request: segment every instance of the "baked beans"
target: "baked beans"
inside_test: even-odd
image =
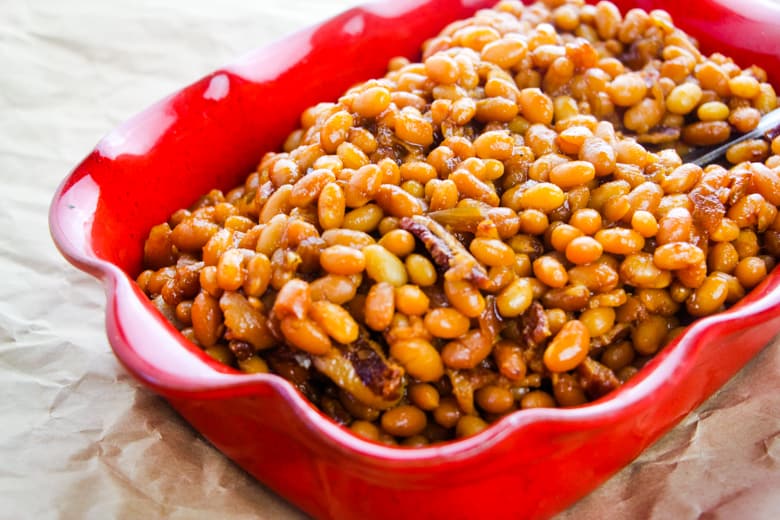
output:
[[[144,244],[144,269],[137,284],[185,335],[216,360],[248,373],[271,371],[286,379],[336,421],[372,441],[418,447],[474,434],[505,414],[529,408],[577,406],[599,398],[628,380],[686,324],[730,306],[769,275],[780,252],[780,139],[744,141],[725,154],[731,165],[700,168],[681,159],[697,147],[716,145],[756,127],[761,115],[777,107],[776,93],[759,67],[741,68],[721,53],[705,57],[665,12],[635,9],[624,15],[611,2],[546,1],[527,6],[516,0],[502,0],[493,8],[452,24],[423,45],[421,60],[393,59],[385,76],[350,88],[340,99],[308,108],[280,152],[267,153],[243,184],[225,194],[215,189],[151,230]]]

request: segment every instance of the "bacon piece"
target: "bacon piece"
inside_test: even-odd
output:
[[[317,370],[329,378],[340,388],[353,395],[355,399],[370,407],[382,410],[390,408],[400,400],[404,393],[405,375],[403,368],[395,363],[386,359],[379,345],[363,335],[356,342],[331,349],[327,354],[312,357],[312,363]]]
[[[730,174],[729,196],[727,202],[729,206],[733,205],[740,199],[748,194],[752,183],[752,173],[743,165],[733,168]]]
[[[521,317],[522,325],[522,336],[527,344],[535,347],[543,343],[551,334],[546,314],[542,305],[538,302],[534,301]]]
[[[420,215],[402,218],[399,224],[401,228],[408,231],[420,239],[430,254],[435,264],[445,273],[445,277],[456,280],[463,279],[474,283],[478,288],[483,289],[490,287],[491,283],[486,270],[470,253],[460,241],[440,224],[429,217]]]
[[[401,388],[403,371],[396,366],[389,363],[379,355],[375,349],[370,347],[367,342],[363,344],[355,344],[353,348],[347,348],[344,353],[344,357],[351,363],[357,375],[364,385],[377,395],[386,398],[392,399],[400,393],[398,388]]]
[[[577,368],[580,384],[591,399],[596,399],[605,395],[619,386],[620,382],[614,373],[611,369],[587,356],[585,359]]]
[[[725,207],[714,190],[704,185],[700,185],[692,190],[688,196],[693,205],[693,210],[692,214],[694,221],[701,225],[704,229],[711,233],[716,229],[725,215],[726,211]]]

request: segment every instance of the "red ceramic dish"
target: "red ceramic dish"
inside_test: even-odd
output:
[[[156,311],[132,280],[141,268],[142,243],[150,227],[211,188],[228,189],[241,181],[266,151],[277,148],[307,105],[335,98],[354,82],[381,75],[389,58],[398,54],[414,57],[424,37],[437,33],[446,23],[493,4],[495,0],[403,0],[356,9],[255,52],[164,99],[111,132],[59,187],[50,210],[50,227],[57,246],[73,264],[101,279],[107,288],[107,333],[118,359],[136,377],[162,396],[215,446],[264,483],[314,517],[340,519],[416,517],[424,518],[545,517],[568,506],[619,470],[728,380],[780,330],[780,271],[776,271],[729,312],[698,321],[626,385],[599,401],[576,409],[535,409],[511,414],[477,436],[439,446],[410,450],[383,446],[364,441],[327,419],[281,378],[270,374],[244,375],[215,362],[186,340]],[[682,1],[639,0],[617,2],[620,7],[667,8],[678,25],[700,39],[704,51],[716,50],[735,57],[743,67],[754,62],[766,68],[772,81],[780,80],[780,59],[775,50],[780,37],[780,7],[768,0],[739,5],[738,0],[706,0],[690,11]],[[328,76],[327,81],[313,83],[307,78]]]

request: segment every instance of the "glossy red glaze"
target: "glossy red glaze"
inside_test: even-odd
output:
[[[107,291],[107,333],[117,357],[134,376],[163,396],[214,445],[264,483],[314,517],[340,519],[419,517],[430,518],[545,517],[568,506],[629,462],[731,377],[780,330],[780,272],[776,271],[740,304],[723,314],[698,321],[624,387],[596,403],[570,410],[538,409],[513,413],[477,436],[440,446],[411,450],[391,448],[364,441],[331,422],[300,396],[288,383],[275,375],[243,375],[216,363],[184,339],[154,309],[131,279],[140,269],[143,239],[151,226],[213,187],[226,189],[239,183],[267,150],[277,149],[305,106],[335,98],[354,82],[383,74],[387,59],[396,54],[415,56],[422,40],[449,23],[493,2],[489,0],[403,0],[356,9],[255,52],[150,107],[109,134],[60,186],[50,209],[50,227],[57,246],[73,264],[103,280]],[[780,79],[780,62],[775,45],[780,39],[780,10],[772,2],[702,1],[692,10],[685,1],[617,1],[621,6],[662,7],[671,11],[677,24],[701,39],[704,50],[734,55],[743,66],[755,62],[767,69],[771,78]],[[325,82],[311,82],[310,77],[329,77]]]

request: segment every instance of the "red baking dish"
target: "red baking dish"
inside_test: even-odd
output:
[[[108,338],[119,360],[137,379],[162,396],[215,446],[265,484],[314,517],[338,519],[546,517],[569,506],[628,463],[734,375],[752,357],[780,330],[780,271],[776,271],[730,311],[698,321],[652,361],[630,383],[597,402],[574,409],[535,409],[513,413],[476,436],[438,446],[409,450],[365,442],[326,418],[283,379],[271,374],[243,375],[215,362],[181,336],[153,307],[132,279],[140,272],[143,240],[151,227],[213,187],[227,189],[239,183],[267,151],[278,148],[306,106],[334,98],[355,82],[382,75],[388,59],[397,54],[415,57],[424,38],[438,32],[446,23],[493,4],[494,0],[390,0],[353,10],[252,53],[160,101],[112,131],[62,183],[50,207],[50,229],[57,245],[69,262],[101,279],[106,286]],[[619,7],[666,8],[678,25],[700,39],[703,50],[731,55],[743,66],[755,63],[766,68],[772,81],[780,80],[780,5],[769,1],[705,0],[692,9],[684,2],[657,0],[618,1]]]

